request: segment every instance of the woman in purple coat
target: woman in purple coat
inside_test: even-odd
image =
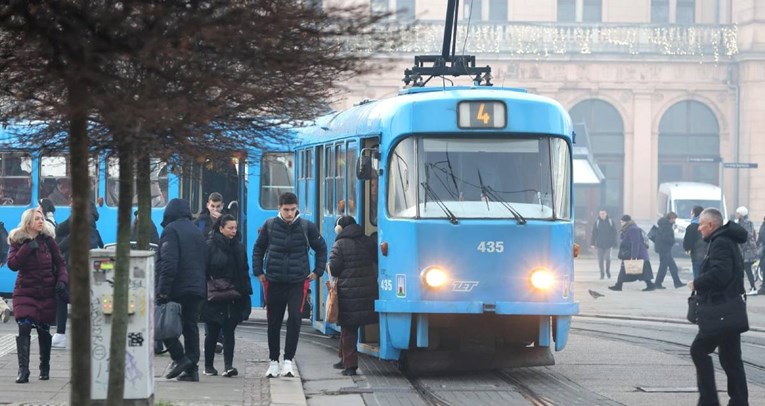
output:
[[[56,322],[56,293],[64,290],[68,281],[67,269],[59,249],[52,235],[52,227],[46,227],[43,215],[38,209],[28,209],[23,213],[19,227],[10,231],[8,239],[10,250],[8,256],[8,265],[11,270],[18,272],[13,293],[13,305],[14,315],[19,327],[19,334],[16,338],[19,368],[16,383],[27,383],[30,374],[29,367],[30,341],[31,329],[37,329],[40,349],[40,380],[49,380],[51,342],[50,325]]]
[[[615,285],[609,287],[610,290],[621,291],[624,282],[630,282],[638,280],[643,280],[646,284],[646,288],[642,291],[651,291],[655,289],[653,282],[652,284],[653,275],[648,252],[646,241],[643,230],[638,227],[628,214],[621,217],[622,226],[621,231],[621,243],[619,249],[619,259],[623,260],[630,259],[640,259],[644,260],[643,269],[643,273],[637,275],[631,274],[627,276],[623,262]]]

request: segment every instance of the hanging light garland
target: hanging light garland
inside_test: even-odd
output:
[[[700,58],[702,62],[710,59],[717,63],[723,57],[730,58],[738,53],[737,40],[737,27],[733,25],[702,25],[692,26],[670,25],[661,26],[651,25],[630,25],[624,26],[602,25],[571,25],[511,24],[476,24],[469,26],[459,26],[457,36],[457,52],[517,55],[525,55],[545,58],[560,55],[609,53],[614,54],[675,56]],[[440,53],[443,36],[443,26],[439,23],[418,22],[411,27],[410,34],[401,43],[389,44],[388,53]]]

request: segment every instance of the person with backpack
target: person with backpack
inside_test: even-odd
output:
[[[675,242],[673,227],[677,217],[676,213],[670,212],[658,220],[657,225],[657,229],[653,240],[654,244],[654,249],[659,255],[660,260],[656,278],[654,282],[655,289],[665,289],[662,283],[668,269],[674,282],[675,289],[686,286],[679,278],[677,265],[673,257],[671,252]]]
[[[294,193],[286,192],[279,197],[278,216],[267,220],[263,226],[254,245],[252,265],[254,274],[264,287],[267,310],[269,355],[270,361],[265,377],[294,377],[293,360],[296,352],[301,325],[301,311],[304,305],[310,282],[322,276],[327,262],[327,245],[316,225],[308,220],[300,218],[297,208],[298,199]],[[285,344],[284,361],[280,369],[279,359],[280,349],[280,333],[285,311],[289,313]],[[315,256],[315,267],[311,272],[309,260],[309,249],[313,249]],[[269,258],[264,265],[264,257]]]
[[[621,236],[618,258],[622,260],[638,259],[644,261],[643,266],[643,273],[637,275],[633,274],[627,275],[623,261],[618,275],[616,284],[607,288],[614,291],[621,291],[623,283],[642,280],[647,284],[643,291],[654,291],[654,286],[652,282],[653,275],[648,252],[648,246],[647,239],[644,232],[632,219],[630,215],[626,214],[621,217],[622,226],[620,234]]]
[[[617,246],[617,230],[605,209],[599,210],[599,216],[594,225],[592,230],[591,247],[597,248],[598,261],[601,281],[606,275],[610,280],[611,276],[610,272],[611,256],[611,248]]]
[[[743,267],[749,282],[751,288],[747,293],[747,295],[757,295],[758,293],[756,288],[754,275],[752,271],[752,266],[757,257],[756,235],[752,221],[748,217],[748,209],[743,206],[737,208],[735,214],[736,222],[747,231],[747,240],[739,245],[740,250],[743,258]]]

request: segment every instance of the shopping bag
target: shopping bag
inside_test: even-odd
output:
[[[644,260],[640,259],[630,259],[628,260],[624,260],[625,273],[629,275],[638,275],[643,274]]]
[[[338,300],[336,287],[336,283],[331,282],[327,282],[328,293],[328,297],[325,306],[326,311],[325,318],[325,322],[332,323],[338,323],[339,315],[339,304]]]
[[[182,309],[180,304],[175,302],[169,302],[162,304],[158,304],[155,308],[154,313],[155,339],[164,340],[174,338],[178,338],[182,333]]]

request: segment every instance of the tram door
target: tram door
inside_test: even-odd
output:
[[[214,192],[220,193],[223,197],[224,213],[233,210],[231,214],[238,218],[242,218],[241,211],[243,201],[246,197],[243,190],[244,178],[244,160],[237,156],[233,156],[227,160],[208,161],[202,164],[194,163],[184,166],[184,172],[182,178],[180,197],[187,200],[191,207],[192,215],[196,218],[202,213],[207,211],[206,205],[209,195]]]
[[[364,225],[365,234],[372,237],[376,241],[376,245],[380,245],[377,241],[377,223],[379,198],[378,189],[378,177],[376,176],[372,179],[361,183],[362,186],[360,192],[361,200],[358,206],[361,213],[361,220],[359,223]],[[364,326],[360,335],[359,339],[361,347],[379,347],[379,324],[373,324]],[[376,149],[380,143],[378,138],[362,140],[362,149]],[[379,169],[375,160],[373,159],[375,173]],[[354,165],[352,179],[356,179]]]

